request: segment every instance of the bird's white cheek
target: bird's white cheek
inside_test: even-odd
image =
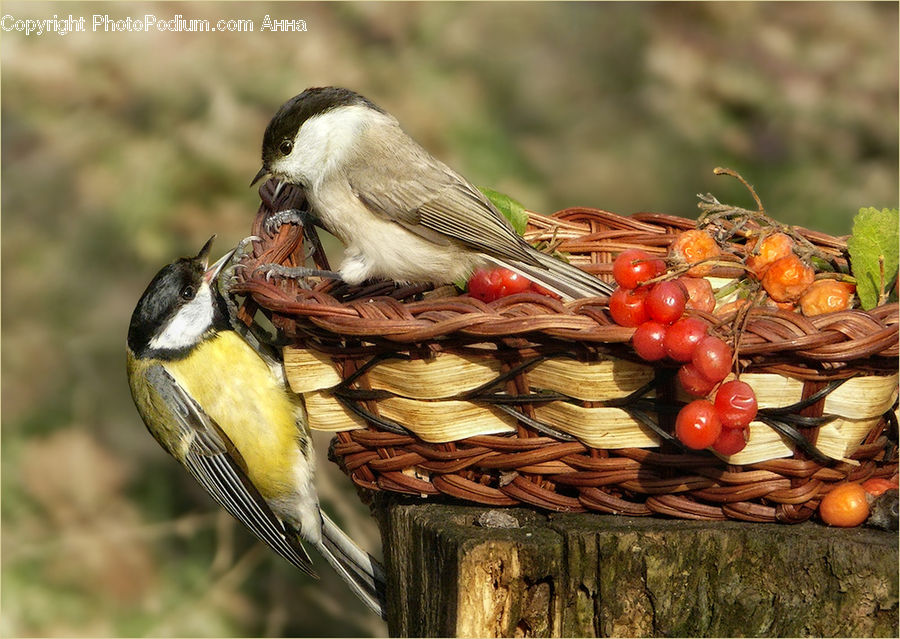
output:
[[[149,345],[150,349],[161,349],[165,350],[185,348],[196,344],[211,325],[213,321],[213,308],[212,293],[208,284],[203,283],[194,299],[180,308],[159,334],[150,341]]]
[[[376,120],[388,118],[361,105],[354,105],[333,109],[312,117],[305,121],[296,134],[292,151],[289,155],[272,162],[269,168],[272,173],[278,177],[294,183],[302,183],[312,188],[334,170],[343,166],[347,159],[355,152],[361,130]]]

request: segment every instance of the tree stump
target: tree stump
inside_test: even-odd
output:
[[[522,508],[497,509],[410,500],[394,495],[380,495],[376,503],[388,577],[388,627],[392,636],[524,637],[529,636],[898,636],[898,535],[864,528],[836,529],[809,522],[797,525],[708,522],[579,514],[550,514]]]

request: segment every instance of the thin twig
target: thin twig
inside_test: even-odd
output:
[[[797,252],[802,257],[817,257],[827,262],[830,257],[821,250],[791,226],[781,223],[767,215],[760,199],[754,188],[736,171],[726,168],[718,167],[713,170],[716,175],[727,175],[738,179],[750,192],[758,207],[757,212],[746,209],[723,204],[716,198],[710,194],[702,195],[698,194],[699,201],[698,206],[702,212],[698,219],[698,228],[715,224],[721,228],[721,223],[723,219],[728,221],[733,225],[732,234],[737,234],[748,221],[754,222],[768,232],[783,232],[793,239],[797,245]],[[749,238],[750,233],[744,232]],[[760,243],[762,238],[757,238]]]
[[[764,215],[765,211],[762,203],[753,186],[748,183],[739,173],[731,169],[719,167],[717,167],[712,171],[717,175],[728,175],[739,180],[751,194],[757,205],[759,213]]]

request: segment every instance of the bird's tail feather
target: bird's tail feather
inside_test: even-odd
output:
[[[372,611],[385,618],[385,573],[379,562],[361,548],[334,522],[323,511],[322,516],[323,525],[322,529],[323,537],[317,548],[328,562],[341,576],[352,590]]]
[[[582,270],[575,266],[534,249],[531,253],[542,266],[537,266],[519,261],[509,261],[493,256],[485,256],[491,261],[520,274],[548,289],[568,300],[590,297],[607,296],[613,291],[613,287],[595,276]]]

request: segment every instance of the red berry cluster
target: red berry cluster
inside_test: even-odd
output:
[[[666,358],[681,363],[677,377],[685,392],[700,398],[689,403],[680,410],[675,422],[675,436],[687,447],[700,450],[709,447],[724,455],[733,455],[745,447],[750,423],[756,415],[757,403],[754,392],[748,384],[737,380],[721,383],[731,370],[733,351],[723,340],[707,333],[707,324],[697,317],[683,316],[689,299],[687,288],[679,281],[664,280],[650,285],[644,283],[663,274],[667,268],[663,261],[639,249],[629,249],[619,255],[613,265],[613,275],[619,287],[610,297],[609,308],[613,320],[619,325],[636,328],[631,342],[637,355],[647,361],[657,361]],[[705,398],[720,384],[713,402]]]
[[[559,296],[519,274],[503,267],[476,269],[468,280],[467,288],[469,295],[485,302],[491,302],[506,296],[530,291],[557,298]]]

